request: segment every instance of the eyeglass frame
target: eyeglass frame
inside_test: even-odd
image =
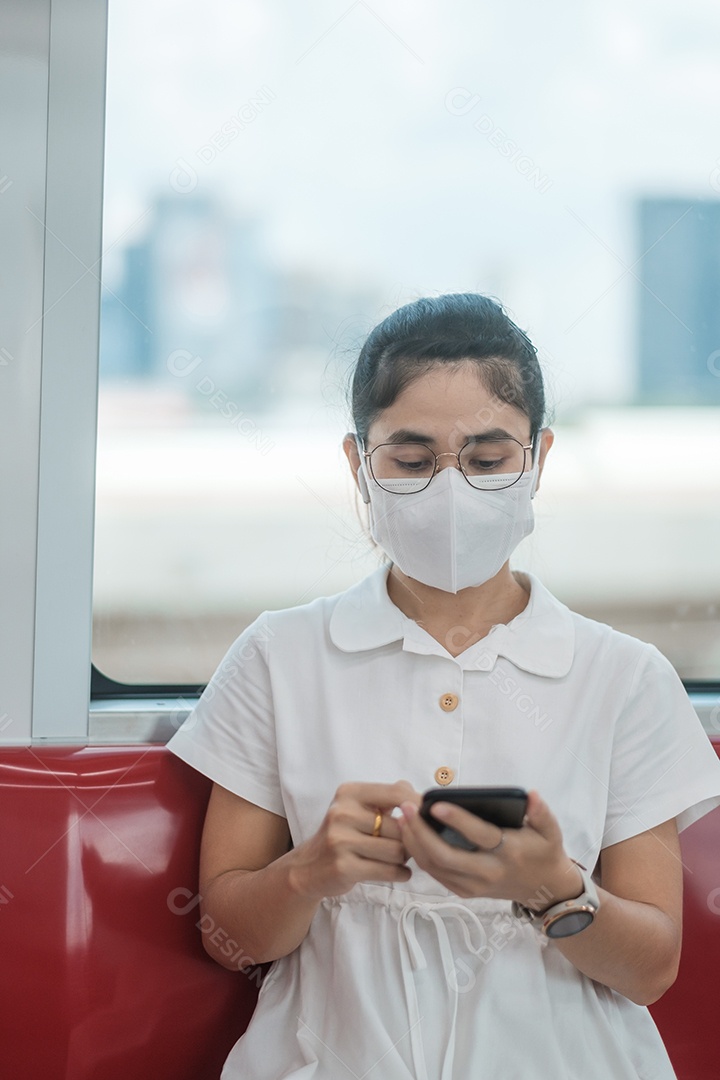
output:
[[[453,452],[444,452],[438,455],[426,444],[414,441],[410,442],[390,442],[380,443],[370,451],[364,450],[364,441],[360,436],[356,436],[356,440],[361,443],[361,455],[367,460],[370,475],[372,479],[382,490],[386,490],[376,477],[372,465],[372,453],[384,446],[416,445],[424,447],[435,459],[434,469],[427,482],[424,486],[413,491],[395,491],[391,493],[400,495],[409,494],[416,494],[427,489],[439,471],[438,464],[439,458],[446,456],[454,456],[457,461],[457,467],[468,484],[475,490],[489,490],[476,487],[467,476],[460,460],[460,456],[467,446],[480,444],[484,441],[493,442],[501,441],[498,437],[489,437],[485,440],[476,438],[468,440],[457,453]],[[516,484],[526,474],[526,451],[531,450],[531,464],[535,453],[537,435],[531,437],[531,443],[526,446],[513,436],[505,435],[501,437],[516,442],[523,451],[523,468],[515,480],[504,488],[495,490],[507,490]]]

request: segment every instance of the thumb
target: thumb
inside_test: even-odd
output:
[[[557,820],[551,811],[547,803],[542,799],[537,790],[533,789],[528,792],[528,800],[526,814],[526,824],[550,841],[556,841],[560,836],[560,830]]]

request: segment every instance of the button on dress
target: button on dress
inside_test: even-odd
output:
[[[573,613],[531,575],[515,575],[530,594],[526,610],[455,658],[389,601],[384,567],[342,594],[260,617],[231,647],[192,714],[167,745],[184,760],[235,794],[286,818],[296,847],[316,833],[339,784],[349,781],[388,782],[406,779],[420,792],[438,785],[536,787],[559,820],[567,854],[592,870],[602,849],[676,817],[680,831],[720,804],[720,764],[670,663],[653,647]],[[548,939],[512,916],[510,901],[482,898],[460,899],[411,862],[412,877],[399,885],[360,883],[343,896],[324,898],[300,947],[274,963],[261,988],[253,1019],[225,1062],[222,1080],[471,1080],[673,1080],[674,1071],[648,1009],[580,973]]]

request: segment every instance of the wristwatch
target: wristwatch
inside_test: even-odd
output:
[[[591,924],[600,906],[600,902],[596,886],[586,868],[576,861],[572,860],[580,871],[583,883],[583,892],[577,897],[559,902],[540,912],[535,911],[515,901],[512,902],[512,914],[529,922],[549,938],[563,938],[579,933]]]

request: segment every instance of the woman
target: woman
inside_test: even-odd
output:
[[[720,803],[720,766],[671,665],[652,647],[570,612],[531,575],[510,571],[508,557],[533,526],[532,504],[554,436],[544,425],[544,394],[535,348],[494,301],[472,293],[419,300],[396,311],[371,332],[360,353],[352,393],[355,432],[344,439],[345,452],[370,516],[373,537],[392,562],[338,596],[261,617],[234,643],[193,714],[168,745],[214,781],[202,843],[200,879],[203,912],[225,932],[206,950],[228,968],[227,936],[240,944],[247,964],[274,960],[250,1025],[227,1059],[224,1080],[366,1077],[388,1080],[575,1080],[664,1080],[675,1075],[647,1008],[675,979],[680,954],[682,873],[677,832]],[[523,827],[505,830],[442,801],[432,812],[476,846],[473,852],[450,846],[416,812],[425,788],[463,784],[530,788]]]

